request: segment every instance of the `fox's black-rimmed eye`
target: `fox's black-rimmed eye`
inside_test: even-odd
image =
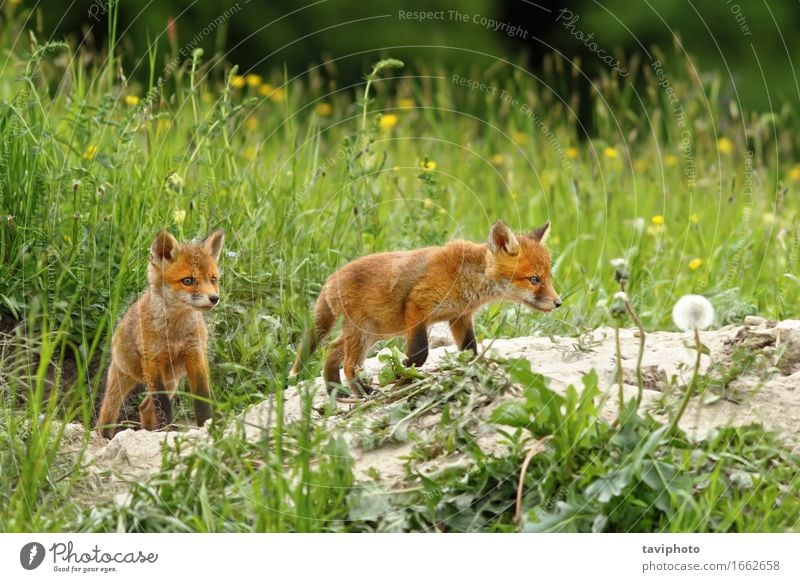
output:
[[[181,282],[185,285],[188,286],[193,286],[196,282],[195,278],[191,277],[184,277]]]
[[[218,280],[217,277],[213,276],[210,278],[210,282],[213,284],[216,284],[217,280]]]
[[[541,280],[539,276],[534,275],[534,276],[529,277],[529,281],[533,284],[535,285],[539,285],[541,282]]]

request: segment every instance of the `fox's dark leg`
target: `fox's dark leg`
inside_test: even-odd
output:
[[[327,388],[329,392],[335,389],[337,385],[341,384],[340,368],[344,357],[344,351],[343,338],[341,335],[331,344],[329,353],[326,359],[323,372],[323,376],[326,383]]]
[[[427,327],[421,310],[414,303],[409,303],[406,308],[405,316],[407,347],[406,353],[407,357],[403,364],[406,366],[413,366],[421,367],[427,359],[428,353],[428,340]]]
[[[366,396],[373,392],[372,388],[362,381],[358,376],[366,356],[370,343],[364,332],[358,329],[349,329],[345,328],[342,333],[344,344],[344,366],[343,366],[345,378],[349,385],[353,390]]]
[[[464,315],[456,319],[450,321],[450,329],[456,344],[461,351],[472,350],[474,354],[478,354],[477,344],[474,332],[472,319],[471,315]]]
[[[97,423],[101,435],[106,438],[112,438],[115,433],[115,427],[113,426],[116,422],[118,417],[120,408],[125,398],[137,384],[135,380],[119,372],[114,363],[112,362],[109,368],[105,391]]]
[[[162,379],[159,371],[155,371],[146,378],[148,394],[142,402],[140,406],[140,418],[142,427],[148,430],[154,430],[164,428],[168,426],[172,423],[172,409],[168,391]]]
[[[427,328],[424,323],[420,323],[407,331],[407,349],[406,353],[407,357],[403,364],[408,367],[411,366],[421,367],[427,359],[428,353],[428,337]]]
[[[203,426],[208,419],[211,418],[211,395],[209,381],[209,372],[206,358],[204,353],[199,352],[186,358],[186,368],[189,388],[193,398],[193,405],[195,413],[195,419],[198,426]]]

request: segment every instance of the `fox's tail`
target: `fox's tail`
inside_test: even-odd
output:
[[[314,310],[314,326],[306,331],[297,352],[295,360],[289,375],[291,377],[297,376],[307,360],[313,353],[319,344],[330,332],[336,320],[336,316],[331,309],[324,292],[321,292],[316,302]]]

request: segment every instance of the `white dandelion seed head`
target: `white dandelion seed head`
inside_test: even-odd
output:
[[[709,300],[702,296],[698,295],[685,295],[678,300],[673,309],[672,316],[677,327],[684,331],[694,330],[695,329],[702,330],[706,329],[712,325],[714,318],[714,309]]]
[[[623,301],[627,301],[628,299],[627,294],[623,291],[619,291],[614,294],[614,299],[618,299]]]
[[[612,259],[610,262],[611,266],[617,269],[623,269],[627,267],[627,261],[626,259],[622,257],[617,257],[619,258]]]

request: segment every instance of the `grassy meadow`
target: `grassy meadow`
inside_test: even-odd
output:
[[[0,73],[0,328],[7,339],[0,346],[0,531],[517,531],[796,531],[800,517],[797,459],[758,426],[723,430],[703,442],[668,434],[642,410],[617,427],[597,420],[598,378],[588,375],[581,397],[559,401],[535,371],[456,360],[446,375],[425,379],[431,395],[465,399],[464,385],[489,391],[511,378],[529,385],[526,405],[508,425],[512,454],[499,459],[469,447],[469,432],[457,415],[440,428],[444,447],[467,447],[478,467],[458,480],[410,475],[410,493],[385,499],[356,484],[346,446],[338,435],[312,423],[276,429],[257,446],[212,428],[213,444],[180,461],[165,451],[162,472],[149,483],[133,483],[129,504],[114,504],[101,488],[88,487],[80,460],[58,454],[65,420],[91,427],[116,321],[145,287],[148,247],[157,230],[167,228],[180,239],[198,238],[224,227],[221,304],[209,314],[211,372],[218,419],[231,419],[247,406],[272,397],[279,420],[291,361],[320,285],[338,266],[363,254],[443,243],[456,237],[482,241],[497,217],[524,231],[551,220],[554,281],[565,305],[549,316],[506,304],[489,305],[475,321],[478,339],[527,335],[577,335],[614,323],[608,309],[617,286],[610,260],[627,258],[630,298],[647,331],[672,330],[671,307],[684,293],[702,293],[715,305],[718,325],[737,323],[751,313],[774,319],[799,318],[800,282],[798,278],[800,162],[797,109],[787,105],[766,113],[740,111],[722,76],[698,71],[678,50],[659,55],[669,70],[633,62],[629,78],[600,74],[587,96],[574,90],[581,70],[559,57],[548,58],[539,77],[508,61],[479,62],[469,71],[440,70],[424,60],[384,61],[355,86],[338,86],[332,65],[289,79],[280,68],[259,76],[198,50],[182,59],[174,46],[110,55],[29,39],[22,22],[10,21],[0,39],[7,60]],[[513,518],[516,480],[530,440],[553,436],[545,453],[535,457],[527,470],[522,525]],[[191,403],[183,393],[176,414],[190,417]],[[759,476],[743,486],[741,472]],[[536,412],[549,406],[553,413],[544,420]]]

